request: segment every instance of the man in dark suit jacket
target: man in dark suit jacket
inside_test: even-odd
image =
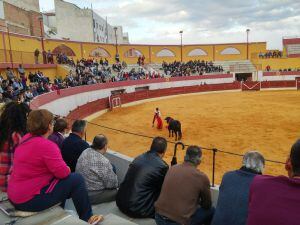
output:
[[[153,141],[150,150],[134,159],[134,160],[130,165],[124,180],[121,184],[116,198],[116,203],[120,210],[125,214],[131,217],[138,218],[154,218],[155,211],[154,207],[154,203],[159,196],[164,179],[165,176],[168,170],[168,166],[162,159],[165,154],[167,147],[167,142],[165,138],[161,137],[157,137],[153,139]]]
[[[86,125],[87,125],[86,121],[82,120],[77,120],[73,123],[72,128],[72,132],[63,142],[61,152],[62,152],[62,156],[67,165],[71,168],[71,172],[75,172],[77,161],[82,152],[86,149],[90,147],[90,146],[87,142],[83,140],[86,130]]]

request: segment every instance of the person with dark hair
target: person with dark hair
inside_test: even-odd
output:
[[[157,199],[160,193],[164,178],[168,170],[168,165],[161,159],[164,157],[167,147],[167,142],[165,138],[161,137],[155,137],[152,142],[150,150],[134,159],[130,165],[124,180],[121,184],[116,198],[116,203],[120,210],[127,215],[131,217],[140,218],[154,218],[155,211],[154,208],[154,203]]]
[[[248,206],[249,192],[250,186],[253,180],[257,175],[261,175],[263,171],[265,163],[265,159],[259,152],[255,151],[250,151],[244,154],[242,163],[242,167],[238,170],[230,171],[225,174],[222,179],[222,182],[219,189],[218,203],[217,204],[215,213],[212,221],[212,225],[245,225],[247,220],[248,210]]]
[[[30,110],[27,104],[22,103],[10,102],[5,105],[2,109],[0,114],[0,191],[6,192],[7,188],[8,177],[10,174],[13,161],[14,148],[18,145],[22,137],[27,133],[26,126],[27,116]]]
[[[166,175],[159,198],[155,203],[155,209],[156,211],[155,218],[157,225],[171,225],[188,224],[195,225],[210,224],[214,211],[212,207],[212,203],[210,189],[210,183],[207,175],[197,169],[201,162],[202,156],[202,151],[200,147],[196,146],[189,146],[186,153],[183,163],[171,167]]]
[[[76,167],[76,172],[80,174],[84,177],[86,184],[91,204],[98,204],[106,202],[114,201],[117,193],[118,183],[118,179],[116,173],[112,170],[114,170],[112,165],[109,160],[105,157],[108,147],[108,140],[103,134],[95,136],[91,147],[83,151],[83,152],[79,158]]]
[[[86,130],[87,122],[83,120],[77,120],[73,123],[72,128],[72,133],[63,141],[61,149],[62,154],[63,158],[66,163],[70,168],[72,172],[75,172],[77,161],[81,154],[84,150],[90,147],[90,145],[85,141],[83,139],[85,135]]]
[[[62,148],[62,144],[65,138],[66,133],[68,129],[68,124],[66,120],[62,118],[58,118],[55,122],[53,130],[53,132],[48,138],[48,139],[57,144],[60,149]]]
[[[300,189],[300,139],[298,139],[291,148],[290,154],[286,162],[285,167],[287,171],[288,177],[284,176],[256,176],[251,184],[250,189],[248,212],[247,225],[263,225],[270,224],[274,225],[293,224],[299,224],[300,218],[299,209],[300,197],[299,193]]]
[[[72,198],[76,209],[80,219],[88,222],[94,224],[103,220],[103,216],[93,216],[92,211],[84,181],[80,174],[71,173],[70,169],[63,160],[59,149],[57,145],[47,139],[53,128],[53,114],[46,109],[30,111],[27,122],[27,128],[29,133],[24,136],[15,151],[13,170],[8,185],[8,195],[10,202],[14,205],[17,210],[33,212],[37,212],[45,210],[60,203],[63,208],[66,200]]]

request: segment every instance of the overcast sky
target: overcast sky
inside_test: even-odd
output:
[[[111,25],[122,25],[124,32],[129,32],[130,43],[161,44],[180,44],[180,38],[179,31],[183,29],[183,44],[204,43],[221,43],[246,42],[246,29],[250,28],[250,41],[268,41],[268,49],[282,48],[282,37],[287,36],[300,36],[300,0],[109,0],[105,1],[101,0],[66,0],[82,7],[91,7],[91,2],[95,11],[104,18],[107,17],[108,21]],[[54,4],[53,0],[40,0],[40,7],[42,11],[54,9]]]

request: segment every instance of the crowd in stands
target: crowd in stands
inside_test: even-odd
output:
[[[60,89],[64,89],[70,87],[100,83],[113,82],[129,80],[150,79],[163,77],[158,72],[147,72],[143,67],[136,69],[126,70],[127,66],[125,62],[120,63],[120,62],[114,64],[110,67],[107,59],[100,59],[99,61],[90,59],[81,59],[76,62],[74,70],[71,70],[67,76],[64,79],[57,77],[51,82],[48,77],[44,76],[43,72],[39,71],[34,73],[30,72],[26,76],[25,69],[19,64],[18,73],[17,75],[12,69],[8,67],[3,75],[0,73],[0,103],[2,103],[13,100],[20,102],[30,102],[35,96]],[[59,54],[59,61],[63,63],[74,64],[73,60],[68,59],[64,59],[65,54]]]
[[[44,76],[44,75],[40,70],[35,73],[30,73],[26,76],[24,68],[20,64],[18,70],[18,75],[16,75],[12,69],[8,67],[5,72],[5,75],[0,74],[0,103],[7,102],[12,100],[20,102],[28,102],[38,95],[52,91],[56,89],[55,85],[50,84],[49,78]],[[28,84],[27,79],[30,83]]]
[[[108,148],[109,141],[105,135],[95,135],[91,146],[83,139],[86,131],[87,123],[83,120],[77,120],[73,122],[70,135],[67,121],[62,118],[54,118],[51,112],[42,109],[31,111],[25,103],[10,102],[4,106],[0,118],[0,190],[7,193],[10,201],[16,209],[23,211],[38,212],[58,204],[63,207],[66,199],[72,199],[80,219],[92,224],[102,223],[103,216],[93,214],[91,205],[115,200],[120,210],[129,217],[140,218],[154,218],[158,225],[201,225],[205,224],[220,225],[267,225],[298,224],[300,217],[298,210],[300,199],[299,191],[300,185],[300,140],[296,141],[292,147],[285,165],[288,176],[270,176],[262,175],[264,170],[265,162],[263,155],[256,151],[248,151],[243,158],[241,168],[224,174],[220,188],[217,206],[213,208],[209,177],[199,169],[203,157],[201,148],[197,146],[189,146],[186,151],[183,163],[169,167],[163,159],[167,148],[167,142],[165,138],[159,137],[154,138],[149,150],[135,158],[130,165],[124,180],[120,182],[116,174],[118,168],[109,161],[105,154]]]
[[[264,53],[260,52],[258,56],[260,57],[258,58],[281,58],[283,56],[282,51],[277,50],[275,51],[269,51]]]
[[[172,63],[168,63],[164,62],[162,63],[162,67],[165,73],[165,74],[170,75],[175,77],[180,76],[203,75],[205,73],[219,72],[223,72],[223,70],[222,66],[215,66],[212,61],[208,62],[203,60],[202,61],[198,60],[193,60],[195,61],[190,60],[192,61],[184,62],[175,61]]]

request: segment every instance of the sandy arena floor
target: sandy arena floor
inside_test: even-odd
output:
[[[162,113],[162,117],[170,116],[181,121],[183,134],[182,142],[186,144],[192,144],[219,149],[235,153],[244,153],[248,150],[259,150],[268,159],[285,162],[291,146],[300,136],[300,91],[270,91],[266,92],[246,92],[224,93],[215,93],[184,96],[178,96],[174,98],[155,101],[129,107],[124,107],[105,114],[90,122],[149,136],[159,136],[168,137],[168,130],[164,127],[162,131],[152,127],[152,120],[155,108],[159,107]],[[87,134],[89,142],[97,134],[104,133],[109,139],[109,148],[129,156],[134,157],[148,150],[151,143],[151,139],[126,134],[98,127],[94,125],[89,125]],[[217,153],[216,174],[216,182],[220,183],[223,174],[227,171],[239,168],[241,164],[241,157]],[[206,172],[211,180],[212,166],[212,153],[204,150],[204,154],[200,170]],[[275,175],[285,174],[284,165],[271,163],[267,163],[265,173]],[[169,144],[165,158],[166,162],[170,163],[175,145]],[[184,151],[179,151],[177,155],[179,163],[183,161]],[[174,141],[173,137],[167,139]]]

